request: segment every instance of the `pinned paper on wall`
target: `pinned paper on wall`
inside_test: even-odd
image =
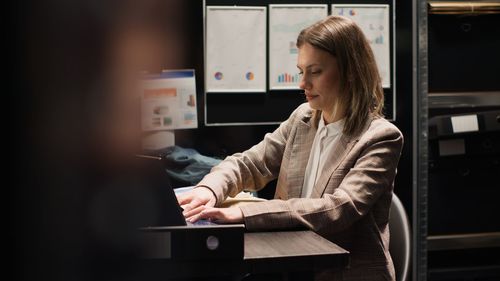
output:
[[[207,6],[206,15],[206,61],[205,78],[206,92],[265,92],[266,88],[266,21],[267,7]]]
[[[142,84],[142,129],[146,131],[193,128],[197,128],[198,121],[197,118],[197,109],[195,75],[194,70],[167,70],[159,74],[146,76]]]
[[[301,30],[324,18],[328,15],[327,5],[269,5],[270,10],[269,15],[269,36],[270,40],[269,51],[269,85],[271,90],[288,89],[298,89],[299,79],[299,71],[297,65],[298,50],[296,46],[296,40]]]
[[[390,37],[390,12],[389,5],[381,4],[365,5],[345,4],[332,4],[332,15],[340,15],[350,18],[358,24],[367,38],[374,54],[382,81],[382,85],[385,89],[391,87],[390,46],[391,42]]]

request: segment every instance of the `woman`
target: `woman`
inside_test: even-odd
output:
[[[268,230],[307,227],[351,252],[350,268],[340,272],[323,271],[316,274],[316,280],[394,280],[394,269],[388,249],[389,243],[388,218],[394,179],[403,143],[402,134],[396,127],[382,117],[383,95],[380,78],[372,51],[360,28],[350,19],[337,16],[331,16],[303,30],[297,38],[298,56],[298,67],[302,76],[300,83],[308,102],[300,106],[272,133],[266,135],[263,141],[246,151],[228,157],[205,177],[194,190],[178,197],[188,220],[208,219],[231,223],[243,222],[248,230]],[[274,178],[278,179],[274,200],[253,203],[231,208],[214,208],[229,195],[233,196],[242,190],[259,190]]]

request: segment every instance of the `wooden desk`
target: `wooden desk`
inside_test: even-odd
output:
[[[214,276],[242,276],[248,273],[280,273],[304,271],[327,268],[343,268],[347,266],[349,252],[311,231],[288,231],[286,232],[269,232],[245,233],[244,240],[244,258],[240,260],[216,260],[194,261],[156,260],[146,260],[144,269],[149,276],[162,279],[207,277]]]

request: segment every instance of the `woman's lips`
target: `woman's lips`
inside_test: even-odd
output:
[[[319,96],[317,95],[309,94],[305,94],[307,100],[309,101]]]

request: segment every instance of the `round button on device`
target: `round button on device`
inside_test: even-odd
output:
[[[208,236],[208,238],[206,240],[206,244],[208,249],[211,250],[216,250],[219,246],[219,239],[217,237],[213,236]]]

